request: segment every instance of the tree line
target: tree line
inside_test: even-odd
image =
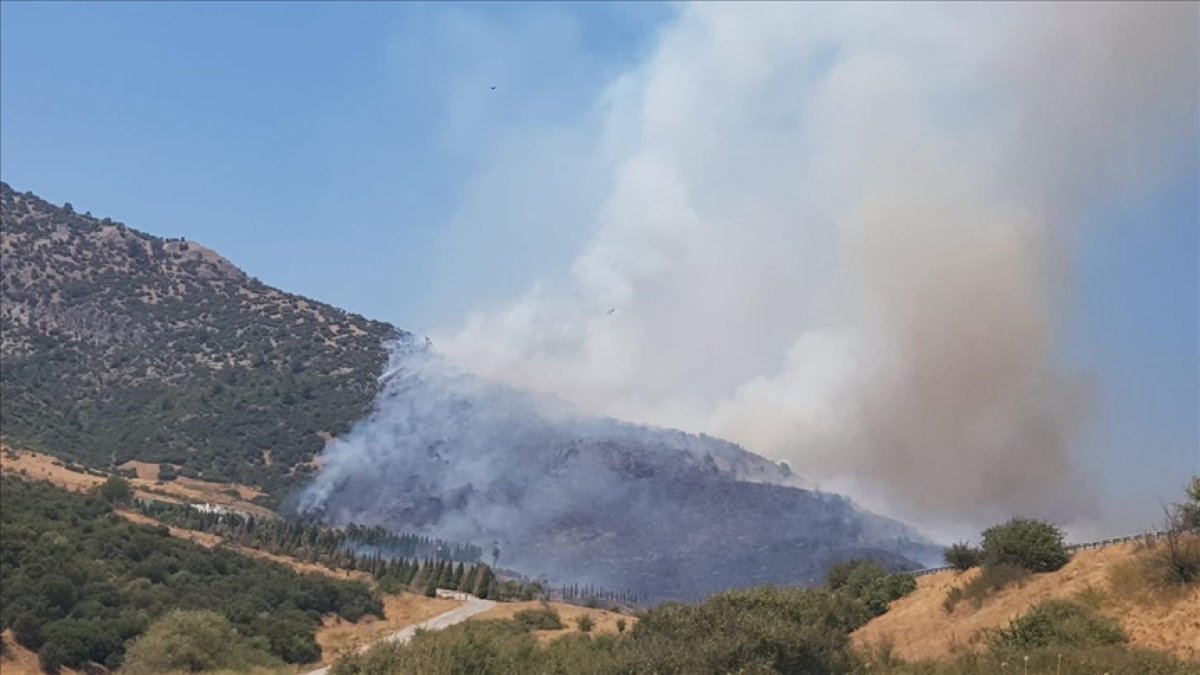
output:
[[[259,518],[247,514],[203,512],[189,505],[147,500],[139,502],[137,509],[147,516],[171,525],[216,534],[230,541],[311,562],[330,562],[332,566],[355,568],[359,558],[381,557],[385,559],[422,558],[474,563],[482,556],[482,548],[471,544],[450,542],[410,533],[396,533],[378,526],[367,527],[351,524],[345,527],[331,527],[312,521],[293,519]]]
[[[262,518],[234,513],[202,512],[189,505],[147,500],[138,502],[137,508],[140,512],[165,524],[218,535],[227,541],[321,565],[334,570],[358,571],[373,575],[383,592],[411,591],[433,597],[438,589],[470,593],[482,598],[501,601],[530,600],[544,597],[544,587],[536,581],[498,578],[490,566],[478,561],[481,548],[468,544],[457,544],[412,534],[399,534],[377,527],[348,526],[344,528],[329,527],[310,521]],[[425,556],[412,554],[425,551]]]

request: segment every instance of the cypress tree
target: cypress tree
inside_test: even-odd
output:
[[[460,562],[454,569],[448,588],[456,590],[460,584],[464,575],[464,565]]]
[[[464,574],[457,587],[458,592],[459,591],[470,593],[474,591],[474,583],[477,566],[473,564]]]

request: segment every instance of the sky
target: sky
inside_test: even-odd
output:
[[[1200,464],[1200,170],[1197,148],[1196,7],[1018,8],[635,4],[135,3],[0,3],[0,177],[14,187],[163,236],[182,236],[208,245],[267,283],[435,337],[451,358],[482,374],[558,395],[596,412],[731,437],[828,487],[937,531],[955,534],[1022,507],[1065,521],[1081,537],[1147,529]],[[910,468],[945,465],[949,474]]]

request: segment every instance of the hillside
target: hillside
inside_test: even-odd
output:
[[[272,490],[301,483],[327,436],[341,433],[369,410],[386,357],[382,342],[401,334],[393,327],[270,287],[247,275],[215,252],[189,241],[160,239],[113,221],[75,213],[69,204],[59,207],[0,182],[0,356],[4,362],[0,390],[4,403],[0,432],[10,446],[41,451],[99,466],[115,466],[130,460],[179,464],[187,475],[219,481],[239,481]]]
[[[340,524],[355,522],[500,548],[503,565],[551,580],[594,584],[655,598],[698,598],[722,588],[768,583],[815,583],[833,561],[866,555],[893,567],[912,567],[939,551],[906,526],[862,511],[843,497],[798,488],[788,469],[718,439],[582,416],[557,403],[450,372],[410,333],[263,285],[214,252],[190,241],[162,239],[3,187],[0,278],[4,405],[0,431],[7,446],[46,453],[98,468],[135,468],[148,481],[157,464],[169,465],[187,481],[240,484],[264,491],[256,500],[274,507],[290,493],[301,512]],[[330,437],[345,438],[319,456]]]
[[[978,609],[967,602],[959,603],[952,612],[946,612],[942,605],[949,588],[962,585],[980,572],[978,568],[963,572],[948,571],[919,578],[917,591],[894,602],[887,613],[877,617],[857,631],[853,637],[860,647],[892,643],[895,656],[906,661],[945,660],[972,648],[972,638],[982,630],[1007,627],[1009,621],[1046,599],[1078,599],[1096,607],[1103,614],[1119,620],[1128,635],[1132,646],[1171,652],[1181,659],[1200,662],[1200,587],[1170,594],[1147,594],[1131,591],[1123,568],[1138,552],[1138,543],[1127,543],[1096,550],[1078,550],[1067,565],[1055,572],[1035,575],[1018,587],[1006,588],[988,597]]]
[[[645,599],[700,599],[722,589],[766,584],[815,584],[833,562],[852,557],[871,557],[891,567],[915,567],[914,560],[940,557],[940,550],[902,524],[863,511],[843,496],[798,488],[787,469],[721,439],[591,417],[573,410],[566,404],[480,380],[451,367],[422,346],[414,343],[394,354],[383,391],[371,415],[325,450],[320,471],[295,502],[298,512],[337,523],[356,523],[419,531],[457,541],[498,542],[499,564],[548,579],[551,588],[561,581],[594,584],[616,590],[630,590]]]

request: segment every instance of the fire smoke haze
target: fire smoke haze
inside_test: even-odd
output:
[[[1070,276],[1072,228],[1084,226],[1085,207],[1096,196],[1137,196],[1196,153],[1200,112],[1200,7],[1194,4],[837,5],[704,3],[685,7],[641,64],[613,81],[594,108],[604,130],[593,145],[565,144],[562,156],[529,160],[581,166],[579,193],[602,192],[591,215],[590,239],[561,276],[546,276],[518,297],[473,311],[462,324],[434,333],[435,346],[455,362],[486,377],[565,398],[588,412],[726,437],[772,459],[787,461],[799,475],[919,522],[949,512],[976,524],[1016,512],[1070,521],[1091,517],[1087,456],[1077,440],[1099,384],[1063,365],[1052,344]],[[515,209],[536,218],[536,200]]]

